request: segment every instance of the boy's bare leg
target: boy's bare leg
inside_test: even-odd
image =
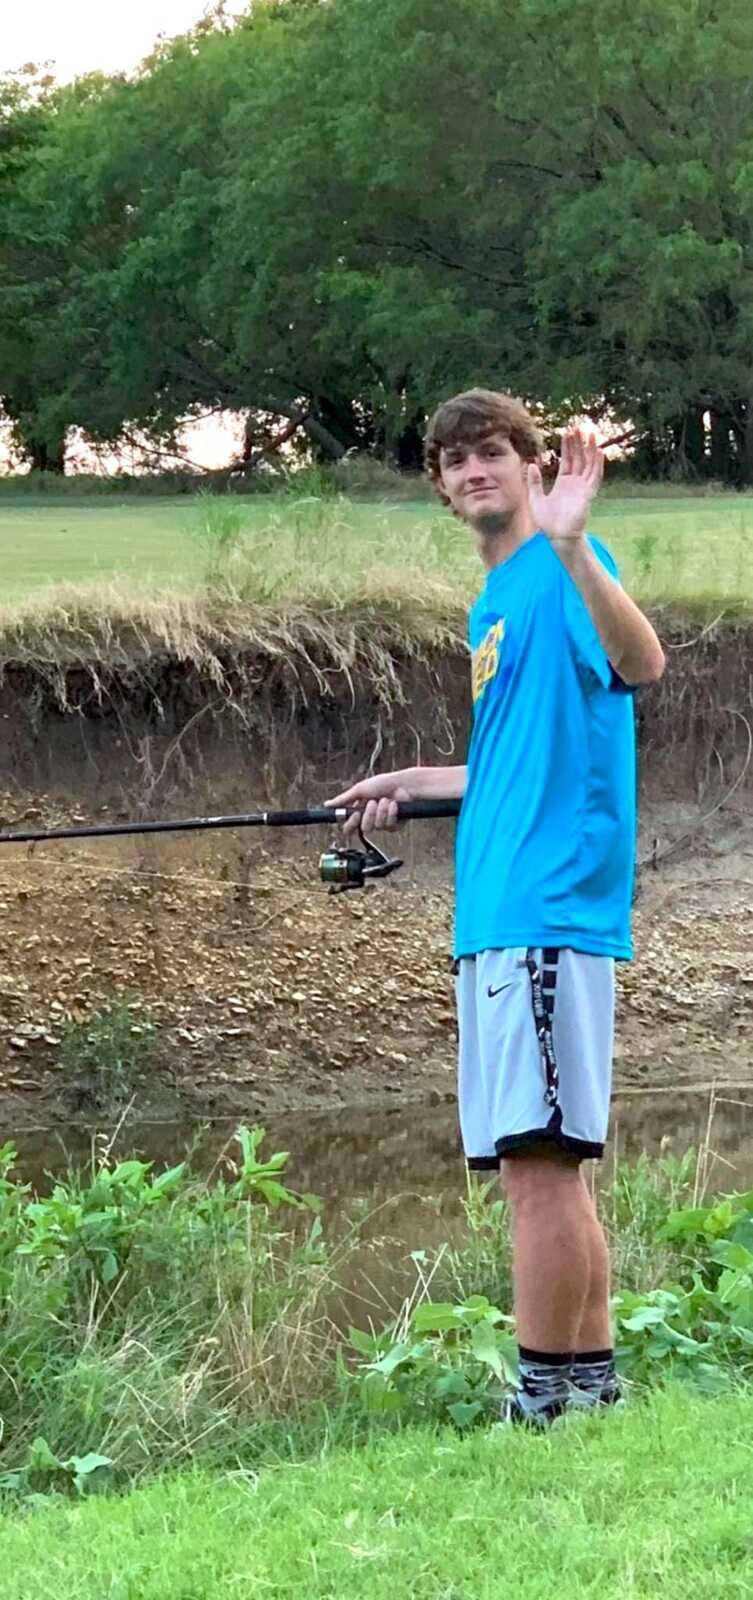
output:
[[[502,1173],[512,1212],[514,1302],[519,1343],[536,1351],[571,1353],[577,1349],[592,1350],[608,1346],[608,1278],[605,1241],[577,1161],[555,1147],[540,1148],[502,1160]]]
[[[582,1174],[581,1179],[592,1219],[589,1235],[590,1261],[590,1280],[579,1333],[573,1348],[575,1353],[603,1350],[610,1347],[612,1337],[609,1316],[610,1266],[608,1246],[594,1203]]]
[[[541,1425],[571,1406],[577,1394],[579,1404],[612,1404],[621,1397],[610,1344],[608,1305],[609,1266],[606,1242],[592,1200],[577,1161],[555,1147],[543,1146],[502,1161],[503,1179],[511,1205],[513,1245],[513,1283],[520,1363],[518,1390],[504,1407],[507,1419]]]

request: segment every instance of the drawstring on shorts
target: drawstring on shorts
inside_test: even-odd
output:
[[[533,1012],[538,1042],[546,1079],[545,1103],[554,1109],[558,1103],[559,1075],[553,1040],[553,1016],[559,955],[559,949],[543,949],[541,967],[537,962],[535,949],[528,947],[525,962],[530,977]]]

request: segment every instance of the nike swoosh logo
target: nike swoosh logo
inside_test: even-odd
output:
[[[487,993],[489,998],[493,998],[511,986],[512,980],[504,984],[495,989],[488,985]]]

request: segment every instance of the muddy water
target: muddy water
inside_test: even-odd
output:
[[[325,1236],[336,1248],[331,1256],[332,1286],[325,1309],[344,1335],[351,1325],[383,1327],[416,1288],[418,1268],[411,1254],[459,1242],[467,1235],[462,1206],[466,1176],[459,1150],[455,1106],[446,1105],[319,1114],[300,1113],[269,1120],[265,1151],[290,1150],[288,1174],[291,1187],[322,1197]],[[708,1193],[753,1186],[753,1088],[717,1087],[713,1101],[709,1090],[649,1093],[638,1090],[614,1097],[612,1135],[604,1164],[591,1169],[608,1183],[618,1162],[634,1160],[643,1151],[656,1156],[663,1149],[681,1156],[688,1148],[707,1146]],[[195,1170],[210,1174],[226,1150],[232,1158],[235,1123],[222,1121],[200,1128],[186,1124],[133,1123],[121,1135],[114,1149],[124,1155],[137,1153],[161,1168],[183,1158],[189,1148]],[[25,1133],[17,1139],[20,1172],[41,1190],[49,1187],[51,1174],[90,1160],[103,1135],[64,1124],[54,1132]],[[348,1233],[347,1224],[358,1222],[358,1244]],[[302,1216],[295,1225],[309,1226]]]
[[[465,1181],[453,1104],[359,1112],[293,1113],[268,1120],[264,1151],[289,1150],[288,1178],[292,1187],[321,1195],[327,1217],[340,1219],[380,1207],[393,1216],[399,1211],[401,1235],[412,1244],[416,1243],[415,1229],[428,1212],[448,1218],[460,1213]],[[730,1190],[753,1186],[753,1086],[718,1085],[685,1091],[630,1091],[614,1097],[609,1147],[601,1171],[608,1181],[617,1161],[633,1161],[643,1151],[656,1156],[662,1149],[681,1156],[688,1148],[706,1145],[712,1153],[707,1162],[712,1190]],[[232,1156],[235,1122],[220,1121],[198,1127],[182,1123],[131,1122],[119,1134],[114,1150],[122,1155],[137,1153],[159,1169],[183,1158],[190,1147],[195,1170],[210,1173],[225,1150]],[[84,1164],[107,1134],[72,1125],[28,1132],[17,1137],[18,1167],[24,1178],[43,1190],[69,1163]]]

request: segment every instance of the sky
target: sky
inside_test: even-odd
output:
[[[0,71],[15,70],[27,63],[53,62],[54,75],[62,82],[92,70],[131,70],[149,52],[159,34],[170,36],[183,32],[196,23],[205,11],[205,0],[117,0],[0,0]],[[225,9],[230,14],[247,10],[247,0],[230,0]]]

